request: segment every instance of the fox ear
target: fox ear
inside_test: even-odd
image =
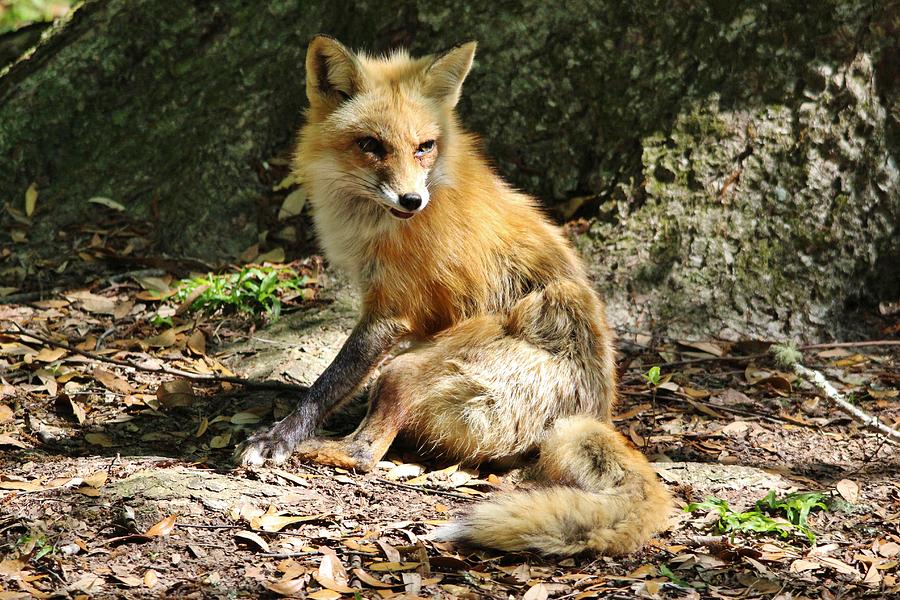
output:
[[[306,81],[307,95],[311,105],[329,108],[333,108],[359,91],[361,78],[359,61],[354,53],[332,37],[320,34],[312,38],[309,44],[306,59]]]
[[[436,57],[426,72],[425,91],[426,95],[443,103],[450,108],[454,107],[459,100],[462,84],[470,70],[472,65],[477,44],[475,40],[456,46]]]

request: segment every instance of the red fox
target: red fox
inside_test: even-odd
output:
[[[307,122],[301,131],[294,167],[309,194],[317,233],[329,261],[349,273],[362,292],[361,318],[335,359],[309,389],[293,413],[269,430],[250,437],[236,452],[240,463],[282,462],[293,454],[305,460],[365,471],[375,467],[399,433],[440,454],[467,463],[532,464],[538,485],[477,506],[465,519],[439,532],[437,537],[500,550],[533,550],[557,556],[587,551],[617,555],[638,550],[650,536],[666,527],[672,500],[643,455],[630,448],[610,424],[616,394],[613,337],[603,308],[570,244],[530,198],[501,181],[479,152],[477,139],[461,128],[454,111],[475,53],[476,42],[464,43],[440,55],[415,58],[400,50],[382,58],[355,53],[323,34],[311,40],[306,60]],[[341,440],[312,437],[326,414],[367,384],[372,377],[368,414],[355,432]]]

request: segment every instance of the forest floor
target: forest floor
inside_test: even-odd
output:
[[[621,399],[614,424],[655,463],[680,506],[668,529],[635,555],[614,558],[585,556],[563,559],[480,551],[429,541],[427,534],[485,497],[514,488],[516,472],[491,472],[420,459],[412,449],[395,448],[373,473],[362,474],[293,461],[279,468],[234,469],[229,461],[235,442],[287,413],[300,392],[330,360],[353,321],[353,310],[338,284],[323,286],[319,264],[308,261],[292,265],[306,276],[284,301],[282,317],[264,330],[250,317],[189,312],[191,297],[175,302],[166,265],[115,277],[95,272],[91,283],[6,298],[0,316],[0,600],[22,597],[171,598],[299,597],[576,598],[594,597],[775,598],[883,597],[900,592],[900,455],[896,446],[860,428],[809,385],[778,369],[766,352],[767,344],[661,340],[633,332],[620,332]],[[834,345],[802,349],[806,365],[820,370],[862,408],[894,426],[900,424],[900,353],[897,345]],[[757,507],[771,489],[793,507],[813,504],[807,528],[788,525],[787,512]],[[112,237],[97,232],[76,254],[84,260],[101,258]],[[239,383],[240,377],[284,381],[288,387],[268,390]],[[713,495],[728,503],[720,509],[682,510]],[[360,413],[349,411],[327,426],[345,431]],[[822,496],[786,496],[796,492],[815,492]]]

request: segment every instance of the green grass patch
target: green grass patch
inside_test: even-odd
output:
[[[684,509],[688,512],[707,510],[718,512],[719,518],[715,524],[718,533],[754,532],[759,533],[774,533],[784,538],[799,534],[805,537],[812,544],[815,540],[815,536],[808,526],[808,514],[815,509],[827,510],[823,494],[814,492],[789,494],[779,498],[773,489],[764,498],[756,502],[754,508],[745,512],[738,512],[731,509],[726,501],[712,497],[701,503],[691,503]]]
[[[212,314],[219,311],[234,312],[253,317],[263,315],[272,321],[280,317],[283,300],[300,296],[304,299],[313,296],[314,292],[310,289],[311,279],[289,267],[252,266],[241,269],[238,273],[208,274],[181,280],[173,286],[175,292],[170,299],[181,305],[187,305],[188,311]]]

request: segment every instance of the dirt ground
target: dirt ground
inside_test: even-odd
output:
[[[486,496],[514,488],[518,474],[424,461],[412,449],[396,448],[374,473],[362,474],[294,462],[279,468],[233,469],[229,458],[236,442],[289,411],[300,391],[267,390],[209,378],[239,377],[308,384],[335,353],[353,320],[353,300],[338,280],[313,301],[294,306],[266,330],[235,316],[174,314],[171,325],[153,326],[149,318],[161,305],[148,291],[146,271],[125,276],[94,275],[91,286],[65,288],[0,306],[0,598],[236,598],[240,597],[377,598],[554,598],[617,597],[680,598],[881,598],[900,593],[900,499],[898,447],[863,429],[824,399],[815,388],[776,368],[762,344],[660,340],[635,332],[621,331],[621,399],[615,423],[655,463],[680,506],[716,495],[737,510],[748,510],[769,491],[822,491],[829,509],[809,514],[815,539],[759,533],[718,534],[708,511],[673,513],[670,528],[635,555],[615,558],[587,556],[563,559],[479,551],[428,541],[428,533]],[[861,407],[894,427],[900,424],[898,345],[826,346],[804,349],[804,363],[819,370]],[[358,407],[334,419],[328,430],[344,431],[360,416]],[[644,374],[659,365],[660,379],[650,384]]]

